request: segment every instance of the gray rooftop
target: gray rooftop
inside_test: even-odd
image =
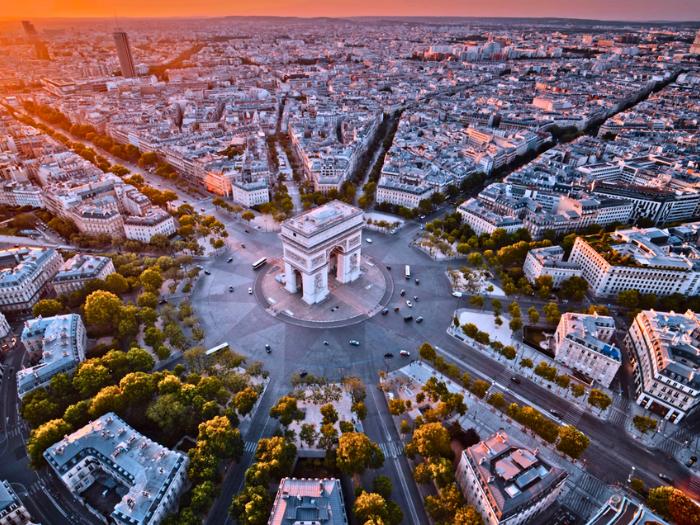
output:
[[[346,516],[341,487],[339,479],[305,479],[283,478],[280,484],[268,525],[293,525],[301,523],[307,523],[317,525],[346,525],[348,521]]]

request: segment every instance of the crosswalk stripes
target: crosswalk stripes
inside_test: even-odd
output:
[[[254,453],[256,451],[258,444],[257,442],[246,441],[244,447],[245,452]]]
[[[580,477],[576,480],[570,479],[567,483],[570,489],[562,499],[562,502],[573,511],[584,518],[588,517],[608,499],[610,490],[608,486],[602,481],[594,477],[587,473],[582,472]]]
[[[396,458],[403,454],[403,444],[399,442],[389,441],[385,443],[382,443],[377,444],[385,457],[386,458]]]

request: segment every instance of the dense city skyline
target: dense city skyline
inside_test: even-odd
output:
[[[668,20],[675,21],[700,21],[700,2],[692,0],[670,0],[665,2],[624,0],[613,2],[595,0],[586,2],[543,0],[534,0],[527,2],[517,2],[513,0],[502,0],[491,2],[455,2],[451,0],[437,0],[433,2],[390,0],[375,2],[369,0],[317,2],[313,0],[264,0],[239,2],[234,6],[224,0],[206,0],[195,3],[180,1],[153,0],[145,4],[136,0],[110,1],[97,3],[84,0],[36,0],[28,3],[12,0],[3,7],[2,19],[12,19],[25,17],[43,18],[118,17],[188,17],[211,16],[286,16],[309,17],[399,16],[498,17],[553,17],[586,19],[644,21]]]

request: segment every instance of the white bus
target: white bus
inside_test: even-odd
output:
[[[220,351],[229,348],[229,343],[225,342],[209,349],[204,354],[208,357],[216,354]]]
[[[411,272],[410,265],[405,265],[405,279],[408,280],[411,278]]]
[[[253,270],[257,270],[259,269],[266,264],[266,260],[267,261],[265,257],[262,258],[254,262],[252,265]]]

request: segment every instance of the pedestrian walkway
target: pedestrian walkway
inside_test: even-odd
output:
[[[389,441],[385,443],[378,443],[378,445],[385,457],[386,458],[397,458],[403,454],[403,443],[393,441]]]
[[[258,444],[257,442],[247,441],[246,440],[244,447],[245,452],[254,453],[256,451]]]
[[[589,517],[605,503],[609,499],[612,494],[610,487],[600,480],[581,470],[576,474],[571,474],[566,483],[563,495],[559,498],[560,503],[564,505],[577,514],[585,519]]]

